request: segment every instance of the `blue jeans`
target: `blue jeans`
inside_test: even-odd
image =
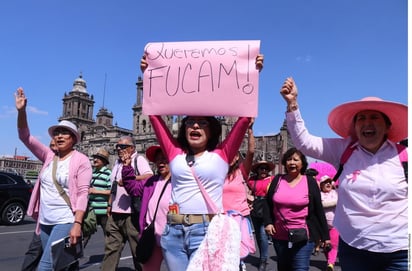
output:
[[[206,234],[208,228],[209,222],[204,222],[187,226],[180,224],[166,224],[164,231],[161,237],[161,246],[166,264],[169,271],[179,271],[186,270],[190,260],[194,253],[200,245]]]
[[[264,227],[263,220],[262,218],[252,217],[251,216],[253,225],[255,232],[256,240],[258,245],[260,256],[260,260],[262,261],[266,261],[268,256],[268,247],[269,237],[265,231]]]
[[[310,267],[310,258],[315,244],[313,241],[296,243],[290,249],[288,246],[288,241],[284,240],[279,240],[273,239],[274,246],[277,256],[277,266],[279,271],[308,271]]]
[[[52,269],[51,248],[51,244],[55,241],[63,238],[69,235],[69,233],[73,225],[71,222],[66,224],[46,225],[40,225],[40,229],[41,231],[40,236],[43,248],[43,253],[39,264],[38,271],[51,271]]]
[[[408,270],[408,250],[403,250],[397,251],[390,253],[381,253],[358,249],[350,246],[341,239],[340,238],[338,252],[339,260],[342,271],[356,271],[360,270],[365,271],[404,271]]]

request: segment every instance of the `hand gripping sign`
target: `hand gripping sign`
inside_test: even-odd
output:
[[[143,114],[148,115],[158,115],[239,116],[256,117],[258,109],[258,78],[259,72],[256,68],[256,58],[259,53],[260,41],[256,40],[248,40],[244,41],[217,41],[148,43],[145,48],[146,59],[148,66],[144,73],[143,86]]]

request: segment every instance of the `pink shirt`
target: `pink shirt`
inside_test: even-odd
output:
[[[338,196],[338,195],[335,189],[332,190],[328,192],[322,192],[321,190],[321,195],[322,203],[325,213],[326,218],[328,225],[329,229],[333,227],[333,222],[335,214],[336,204],[337,204]]]
[[[397,149],[394,142],[387,140],[375,154],[369,152],[356,143],[356,148],[344,166],[342,173],[339,178],[338,201],[333,224],[339,232],[341,237],[345,242],[354,247],[371,251],[388,253],[409,248],[408,241],[408,184],[405,178],[403,168],[400,162]],[[351,138],[322,138],[309,134],[305,126],[299,110],[286,113],[287,125],[294,145],[308,156],[328,162],[338,167],[340,159],[347,145],[351,142]]]
[[[306,176],[303,175],[299,183],[298,183],[292,188],[283,177],[279,179],[278,187],[272,198],[274,205],[274,211],[276,233],[274,234],[274,238],[280,240],[288,240],[288,229],[299,228],[307,228],[306,222],[306,218],[308,214],[309,195],[307,180]]]
[[[231,210],[235,210],[239,212],[244,216],[250,215],[250,210],[248,206],[247,200],[247,196],[246,183],[243,177],[241,170],[244,167],[241,163],[240,168],[236,169],[233,175],[234,179],[230,180],[226,177],[223,187],[223,207],[225,211]]]
[[[132,213],[131,206],[131,198],[124,187],[118,185],[116,195],[113,197],[112,195],[112,212],[117,213]],[[138,155],[135,152],[132,156],[132,167],[134,168],[135,162],[134,164],[134,159],[137,159],[137,165],[140,175],[153,174],[149,164],[143,156]],[[121,179],[122,177],[122,169],[123,165],[117,161],[113,167],[112,172],[110,179],[112,183]]]
[[[256,196],[265,197],[267,193],[269,186],[273,179],[273,176],[268,176],[267,178],[255,180],[256,179],[249,179],[247,183],[254,196]]]
[[[88,191],[92,174],[92,167],[89,158],[83,154],[77,151],[73,151],[69,166],[68,187],[70,192],[69,196],[72,210],[74,212],[78,210],[85,211],[88,203]],[[25,145],[38,159],[44,163],[39,175],[40,177],[53,160],[54,154],[49,147],[38,141],[35,137],[31,136],[28,128],[22,128],[18,130],[20,140],[25,144]],[[33,189],[29,204],[27,211],[27,214],[37,220],[39,215],[40,194],[40,181],[37,181]],[[39,221],[37,221],[36,233],[40,234]]]
[[[157,243],[160,247],[160,239],[166,224],[167,220],[167,215],[169,203],[171,196],[171,187],[170,182],[166,188],[159,203],[159,205],[155,219],[155,232]],[[166,180],[160,178],[155,187],[155,189],[149,201],[148,208],[146,215],[146,224],[149,225],[153,220],[159,198],[164,186],[166,185]]]
[[[187,164],[185,151],[181,148],[160,116],[150,116],[150,120],[156,133],[157,139],[169,161],[169,165],[171,172],[172,191],[171,202],[176,203],[179,207],[180,214],[209,214],[214,212],[206,202],[201,192],[191,169]],[[195,158],[195,162],[192,167],[197,177],[211,199],[219,210],[217,212],[223,211],[222,200],[223,184],[227,174],[229,166],[229,161],[233,160],[242,142],[249,123],[249,119],[245,117],[240,117],[224,141],[211,151],[206,151],[200,156]]]

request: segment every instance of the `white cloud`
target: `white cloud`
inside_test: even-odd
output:
[[[42,115],[48,115],[48,112],[46,111],[39,110],[38,108],[31,106],[27,106],[27,111],[35,114]]]
[[[0,112],[0,119],[4,119],[8,118],[12,116],[14,117],[16,115],[17,111],[15,107],[7,106],[2,106]],[[39,110],[38,108],[31,106],[27,106],[27,111],[33,114],[40,115],[48,115],[48,113],[47,111]]]
[[[297,62],[301,62],[308,63],[312,61],[312,57],[311,55],[307,55],[305,56],[297,56],[296,59]]]

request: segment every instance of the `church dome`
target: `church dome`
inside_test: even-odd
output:
[[[83,92],[83,93],[87,93],[87,87],[86,82],[83,78],[81,72],[79,76],[79,77],[74,80],[72,91]]]

